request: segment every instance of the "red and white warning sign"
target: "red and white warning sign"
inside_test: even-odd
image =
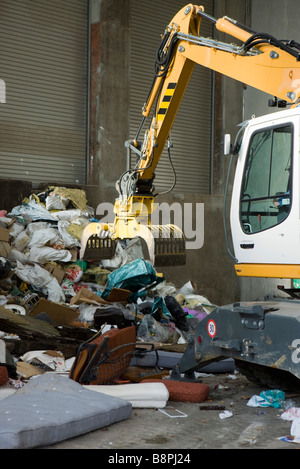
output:
[[[207,329],[209,336],[213,338],[214,337],[215,337],[217,330],[216,324],[214,320],[209,320],[207,324]]]

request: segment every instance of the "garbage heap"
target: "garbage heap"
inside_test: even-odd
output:
[[[82,231],[91,221],[95,221],[93,210],[88,206],[84,190],[50,187],[43,192],[31,195],[8,213],[5,209],[0,211],[0,339],[6,343],[6,367],[10,377],[30,377],[29,366],[37,365],[44,370],[65,368],[67,360],[74,360],[80,345],[92,340],[96,333],[102,335],[111,329],[122,329],[134,326],[135,340],[140,343],[152,343],[157,347],[165,345],[183,351],[196,326],[214,307],[206,298],[196,294],[191,281],[179,288],[165,281],[163,274],[159,273],[142,257],[138,239],[119,243],[114,258],[100,262],[79,260]]]

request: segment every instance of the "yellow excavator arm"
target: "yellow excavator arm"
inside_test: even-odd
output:
[[[137,160],[135,167],[122,174],[117,184],[119,196],[115,203],[115,223],[106,226],[99,223],[92,223],[83,231],[81,257],[87,259],[103,258],[108,256],[107,248],[113,247],[113,243],[119,239],[129,239],[138,236],[146,241],[151,261],[156,265],[179,265],[185,262],[184,236],[180,229],[174,225],[162,226],[151,226],[151,216],[154,204],[153,185],[154,173],[165,146],[182,99],[196,63],[265,92],[293,106],[298,104],[300,97],[300,59],[299,45],[293,41],[280,41],[266,33],[256,33],[227,17],[216,19],[205,13],[204,8],[193,4],[188,4],[177,13],[165,30],[157,54],[153,84],[142,112],[142,120],[138,133],[132,141],[125,142],[128,149],[136,154]],[[201,21],[205,18],[214,23],[216,29],[240,41],[240,45],[221,42],[210,38],[200,37]],[[139,133],[150,113],[152,116],[150,124],[145,132],[143,142],[139,143]],[[110,235],[103,240],[103,230]],[[103,247],[105,254],[100,255]]]
[[[149,116],[155,101],[159,100],[148,132],[147,139],[141,152],[141,157],[137,169],[139,173],[139,180],[151,180],[164,147],[195,65],[201,65],[272,95],[289,103],[297,103],[300,96],[300,65],[298,61],[299,52],[293,50],[268,35],[253,34],[237,26],[233,20],[226,18],[216,20],[204,13],[204,8],[192,4],[183,8],[174,18],[166,30],[159,53],[163,64],[157,63],[157,73],[151,92],[143,110],[143,116]],[[205,38],[199,36],[202,17],[210,18],[219,30],[243,42],[241,46],[232,45]]]

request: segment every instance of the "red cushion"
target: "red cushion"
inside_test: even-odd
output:
[[[1,366],[0,364],[0,386],[6,384],[9,379],[7,368],[6,366]]]
[[[201,383],[186,382],[182,381],[178,381],[167,379],[146,379],[141,382],[162,382],[167,388],[169,392],[169,401],[200,403],[208,399],[209,393],[209,386],[205,384]]]

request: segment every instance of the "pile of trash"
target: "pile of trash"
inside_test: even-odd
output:
[[[191,281],[178,288],[165,280],[164,276],[142,257],[142,250],[138,240],[119,241],[114,258],[101,261],[84,261],[80,259],[81,237],[84,228],[95,220],[93,210],[88,206],[84,190],[50,187],[42,193],[33,194],[9,212],[0,209],[0,448],[28,448],[49,445],[131,417],[132,407],[150,407],[167,412],[167,401],[202,402],[208,400],[209,386],[200,382],[182,382],[169,379],[173,357],[155,354],[159,350],[182,353],[195,334],[196,327],[215,307],[208,299],[196,293]],[[249,405],[280,407],[266,392],[263,396],[254,396]],[[299,412],[296,408],[295,414],[284,417],[293,421],[292,441],[300,441]],[[233,417],[232,412],[224,411],[219,418]],[[165,369],[162,363],[164,359],[169,362]],[[276,397],[282,400],[281,392]]]
[[[142,249],[138,240],[120,241],[117,245],[114,257],[103,261],[87,261],[80,259],[81,237],[84,228],[95,220],[93,210],[88,206],[84,190],[50,187],[43,192],[31,195],[10,211],[0,210],[0,391],[13,391],[13,395],[0,399],[0,421],[4,430],[0,435],[0,448],[20,448],[48,444],[130,417],[132,406],[144,406],[165,407],[169,398],[200,402],[208,397],[209,387],[200,383],[190,383],[181,390],[171,388],[172,380],[160,381],[168,372],[156,364],[151,369],[150,378],[160,382],[142,383],[150,374],[141,373],[136,358],[161,345],[177,347],[183,352],[197,325],[215,307],[207,299],[196,294],[190,281],[179,289],[166,281],[142,255]],[[43,422],[38,424],[31,410],[31,399],[34,407],[38,401]],[[19,407],[28,409],[28,415],[22,419],[17,418]],[[49,409],[49,397],[55,400],[56,413]],[[71,399],[75,402],[69,415],[65,415]],[[33,428],[34,441],[26,430],[28,426]],[[94,392],[84,397],[91,389],[100,390],[99,397]],[[48,421],[47,433],[43,430]],[[7,418],[8,413],[16,417]],[[95,421],[95,411],[99,417]]]
[[[8,213],[4,210],[0,210],[0,338],[15,344],[9,348],[14,356],[38,350],[41,332],[49,337],[48,348],[53,344],[53,350],[61,351],[62,346],[61,333],[58,341],[55,334],[63,327],[68,329],[69,337],[78,339],[72,348],[67,342],[66,359],[74,355],[74,349],[101,328],[136,326],[136,340],[142,342],[185,345],[196,326],[214,307],[206,298],[196,294],[191,281],[178,289],[172,284],[166,282],[162,274],[156,272],[152,265],[141,257],[141,249],[137,240],[118,243],[115,258],[100,262],[80,260],[81,236],[85,227],[95,220],[93,210],[87,204],[85,192],[79,189],[70,189],[62,187],[50,187],[43,192],[31,195]],[[21,333],[23,348],[16,343]],[[25,329],[31,338],[26,343]],[[34,323],[33,319],[38,319],[40,323]],[[37,336],[39,340],[31,340]]]

